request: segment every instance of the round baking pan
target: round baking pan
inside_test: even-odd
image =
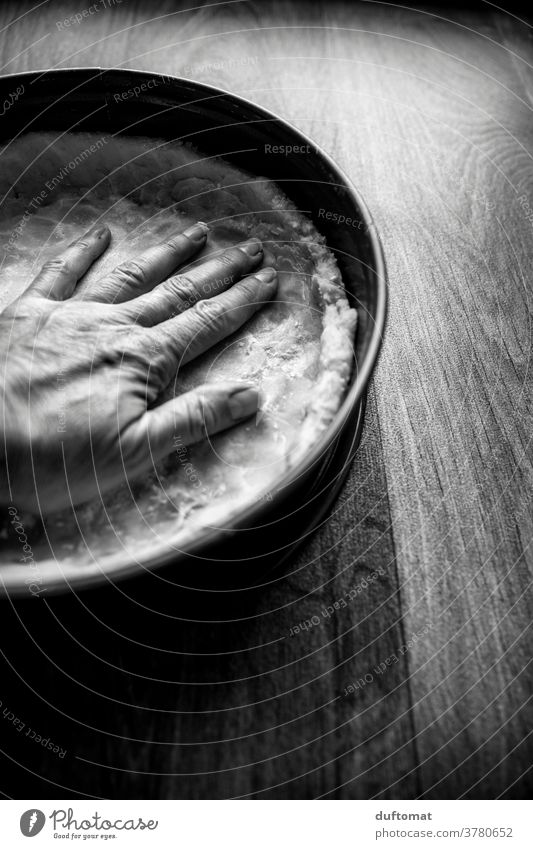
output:
[[[83,566],[66,581],[60,570],[52,580],[47,574],[46,594],[83,588],[135,576],[148,580],[148,573],[172,586],[234,588],[261,582],[327,514],[355,452],[362,427],[364,394],[382,341],[386,309],[386,271],[380,242],[367,207],[355,188],[326,153],[283,119],[240,97],[193,81],[132,70],[82,68],[16,74],[0,77],[0,102],[6,100],[13,91],[23,91],[3,117],[0,131],[2,143],[28,132],[96,132],[100,134],[142,136],[190,142],[205,155],[220,156],[240,169],[274,180],[303,213],[311,218],[337,260],[349,299],[359,315],[352,377],[344,402],[313,450],[270,488],[270,502],[259,502],[235,515],[229,527],[206,530],[184,550],[178,550],[171,542],[159,543],[138,561],[120,554],[103,558],[95,568]],[[0,590],[13,595],[28,594],[24,565],[0,564]],[[342,216],[351,222],[350,227],[337,223]],[[286,155],[287,147],[299,152]]]

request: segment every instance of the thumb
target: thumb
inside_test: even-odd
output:
[[[243,383],[222,383],[220,384],[207,384],[177,397],[145,413],[142,421],[151,456],[155,462],[171,453],[175,446],[175,441],[178,437],[181,443],[187,445],[201,441],[208,435],[216,433],[244,420],[257,412],[260,401],[259,391]]]

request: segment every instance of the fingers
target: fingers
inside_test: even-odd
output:
[[[120,308],[120,312],[128,319],[146,326],[151,326],[183,312],[203,299],[211,298],[231,287],[235,282],[252,271],[264,256],[261,244],[258,240],[251,240],[236,246],[225,250],[218,256],[206,260],[183,275],[178,275],[166,280],[150,292],[132,300]]]
[[[229,290],[211,299],[199,301],[196,305],[181,315],[161,323],[149,331],[148,341],[160,354],[160,363],[163,381],[168,382],[180,366],[188,362],[236,331],[240,327],[259,309],[274,296],[277,286],[277,274],[275,269],[267,268],[259,271],[236,284]]]
[[[199,251],[205,244],[209,227],[201,221],[180,234],[147,250],[135,258],[124,263],[94,283],[89,283],[85,286],[81,285],[76,296],[87,300],[112,303],[121,303],[151,289],[175,271],[177,267]]]
[[[56,258],[45,263],[25,294],[37,294],[52,300],[62,300],[69,297],[73,292],[77,282],[108,246],[110,239],[110,230],[105,226],[99,226],[87,232],[79,239],[75,241],[62,253]]]
[[[182,446],[193,444],[202,440],[207,436],[226,429],[256,413],[261,398],[258,391],[241,383],[225,383],[221,384],[206,385],[177,397],[145,413],[130,436],[137,440],[141,451],[147,453],[156,462]]]

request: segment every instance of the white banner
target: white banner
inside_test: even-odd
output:
[[[533,845],[532,827],[526,815],[530,803],[523,801],[338,801],[156,801],[149,800],[85,801],[10,801],[0,803],[0,839],[2,847],[80,845],[128,847],[166,847],[194,849],[229,847],[236,849],[262,849],[336,846],[340,849],[402,846],[411,849],[426,847],[499,847],[505,849],[530,849]]]

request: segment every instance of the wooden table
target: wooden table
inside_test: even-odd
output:
[[[277,578],[258,591],[205,596],[187,592],[169,604],[156,593],[129,601],[127,585],[74,599],[2,604],[1,727],[4,795],[28,798],[103,797],[412,798],[525,796],[531,759],[527,633],[531,619],[532,522],[531,383],[530,371],[533,232],[533,77],[530,27],[507,14],[409,11],[382,5],[228,2],[184,12],[171,3],[108,2],[106,6],[67,27],[60,22],[80,11],[81,3],[0,7],[0,64],[4,73],[41,68],[97,65],[135,68],[188,76],[238,92],[290,120],[330,152],[362,191],[382,235],[390,280],[390,306],[385,344],[370,390],[363,439],[348,480],[330,518]],[[66,754],[45,748],[48,739]]]

